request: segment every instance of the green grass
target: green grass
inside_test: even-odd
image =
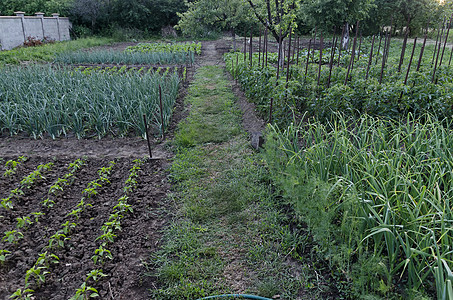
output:
[[[302,265],[302,271],[286,262],[292,259],[291,252],[298,242],[291,230],[280,223],[285,217],[271,196],[272,192],[258,155],[252,151],[247,136],[239,127],[240,114],[234,103],[235,98],[221,67],[203,67],[198,70],[186,100],[190,108],[190,115],[179,128],[175,138],[176,155],[170,170],[170,175],[175,187],[174,192],[170,198],[174,204],[172,225],[166,231],[162,248],[151,257],[151,264],[155,271],[147,274],[157,278],[160,287],[152,292],[151,299],[194,299],[215,294],[244,292],[269,297],[279,294],[285,299],[295,299],[298,292],[316,284],[316,280],[307,263]],[[317,290],[307,292],[307,298],[316,299]]]
[[[14,65],[29,61],[42,62],[52,62],[58,53],[66,52],[108,44],[113,42],[113,40],[108,38],[100,38],[95,37],[91,38],[86,38],[69,41],[59,42],[36,47],[18,48],[11,50],[0,52],[0,66],[7,64],[14,64]]]

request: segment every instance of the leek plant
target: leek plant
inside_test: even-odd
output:
[[[142,120],[144,113],[156,128],[166,128],[171,117],[179,86],[178,74],[170,73],[165,77],[158,74],[142,74],[132,73],[125,75],[94,72],[88,75],[64,68],[57,69],[47,66],[33,66],[25,68],[7,67],[0,75],[0,133],[6,133],[12,136],[24,131],[34,138],[39,138],[46,134],[53,138],[72,133],[78,138],[90,136],[96,136],[100,138],[108,134],[124,136],[132,132],[138,135],[145,136],[145,127]],[[159,108],[159,84],[162,88],[164,125],[162,126]]]
[[[118,51],[104,50],[102,51],[89,52],[83,51],[69,52],[58,54],[54,61],[55,63],[70,64],[90,63],[95,64],[171,64],[183,64],[194,63],[195,58],[193,52],[124,52]]]
[[[386,270],[385,275],[372,278],[369,283],[378,282],[388,290],[395,290],[395,286],[405,282],[408,291],[433,291],[434,281],[439,299],[452,299],[451,289],[453,258],[453,212],[452,208],[453,194],[453,135],[451,121],[440,122],[427,114],[421,119],[410,116],[400,122],[384,120],[367,116],[353,120],[338,115],[328,123],[310,121],[298,126],[293,124],[284,130],[270,124],[266,150],[266,158],[273,176],[297,211],[303,215],[320,243],[331,252],[341,252],[348,265],[367,257],[381,258]]]

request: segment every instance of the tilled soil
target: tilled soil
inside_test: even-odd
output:
[[[121,230],[115,232],[116,236],[114,242],[109,244],[108,248],[111,252],[113,259],[106,259],[105,263],[94,265],[92,258],[101,242],[95,239],[102,234],[101,227],[108,220],[113,208],[123,194],[123,188],[129,175],[129,170],[134,164],[132,158],[115,159],[116,163],[109,178],[110,183],[98,188],[99,193],[95,198],[86,200],[93,206],[84,210],[79,219],[68,215],[77,205],[83,197],[82,193],[89,182],[98,178],[98,169],[109,165],[111,159],[101,158],[87,158],[85,166],[76,174],[73,184],[64,188],[63,192],[54,197],[55,205],[51,208],[44,207],[41,202],[47,198],[50,187],[58,178],[62,178],[68,172],[67,167],[74,159],[64,158],[32,157],[18,168],[17,173],[11,177],[0,176],[0,198],[9,196],[9,191],[19,186],[21,179],[35,169],[38,165],[53,162],[53,168],[45,174],[45,178],[29,189],[24,189],[25,194],[13,200],[14,207],[11,211],[0,207],[0,231],[3,238],[5,231],[17,230],[23,233],[23,238],[14,243],[0,241],[0,249],[11,250],[11,254],[0,267],[0,299],[6,299],[19,288],[23,289],[26,271],[34,265],[39,255],[45,252],[55,254],[60,260],[55,264],[51,263],[43,284],[39,286],[30,278],[31,288],[36,290],[35,299],[67,299],[74,295],[85,279],[87,273],[94,269],[102,269],[107,276],[95,283],[92,279],[87,283],[97,289],[102,299],[147,299],[147,289],[153,289],[151,278],[142,276],[144,272],[142,262],[147,260],[149,254],[159,246],[162,230],[166,223],[166,218],[162,211],[165,206],[165,197],[170,187],[166,179],[166,173],[161,160],[147,160],[141,167],[136,188],[129,196],[128,203],[132,205],[133,211],[121,219]],[[78,224],[68,236],[63,247],[46,249],[50,237],[62,228],[62,224],[68,221]],[[16,229],[18,217],[31,216],[31,212],[43,212],[38,222],[25,228]],[[4,170],[2,166],[1,176]]]

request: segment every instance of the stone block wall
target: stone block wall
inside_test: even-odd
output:
[[[0,16],[0,50],[9,50],[18,46],[20,46],[30,37],[41,40],[46,38],[58,41],[70,40],[70,34],[69,32],[72,26],[68,18],[59,17],[59,14],[53,14],[52,17],[44,17],[44,13],[36,13],[35,16],[25,16],[23,12],[16,12],[16,16]]]

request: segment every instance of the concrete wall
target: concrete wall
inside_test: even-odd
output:
[[[42,13],[36,13],[36,16],[24,16],[24,12],[16,12],[16,16],[0,16],[0,50],[8,50],[23,45],[24,41],[29,37],[42,40],[44,38],[46,38],[58,41],[70,40],[70,35],[69,31],[72,26],[68,18],[60,18],[57,14],[53,14],[53,17],[44,17]]]

